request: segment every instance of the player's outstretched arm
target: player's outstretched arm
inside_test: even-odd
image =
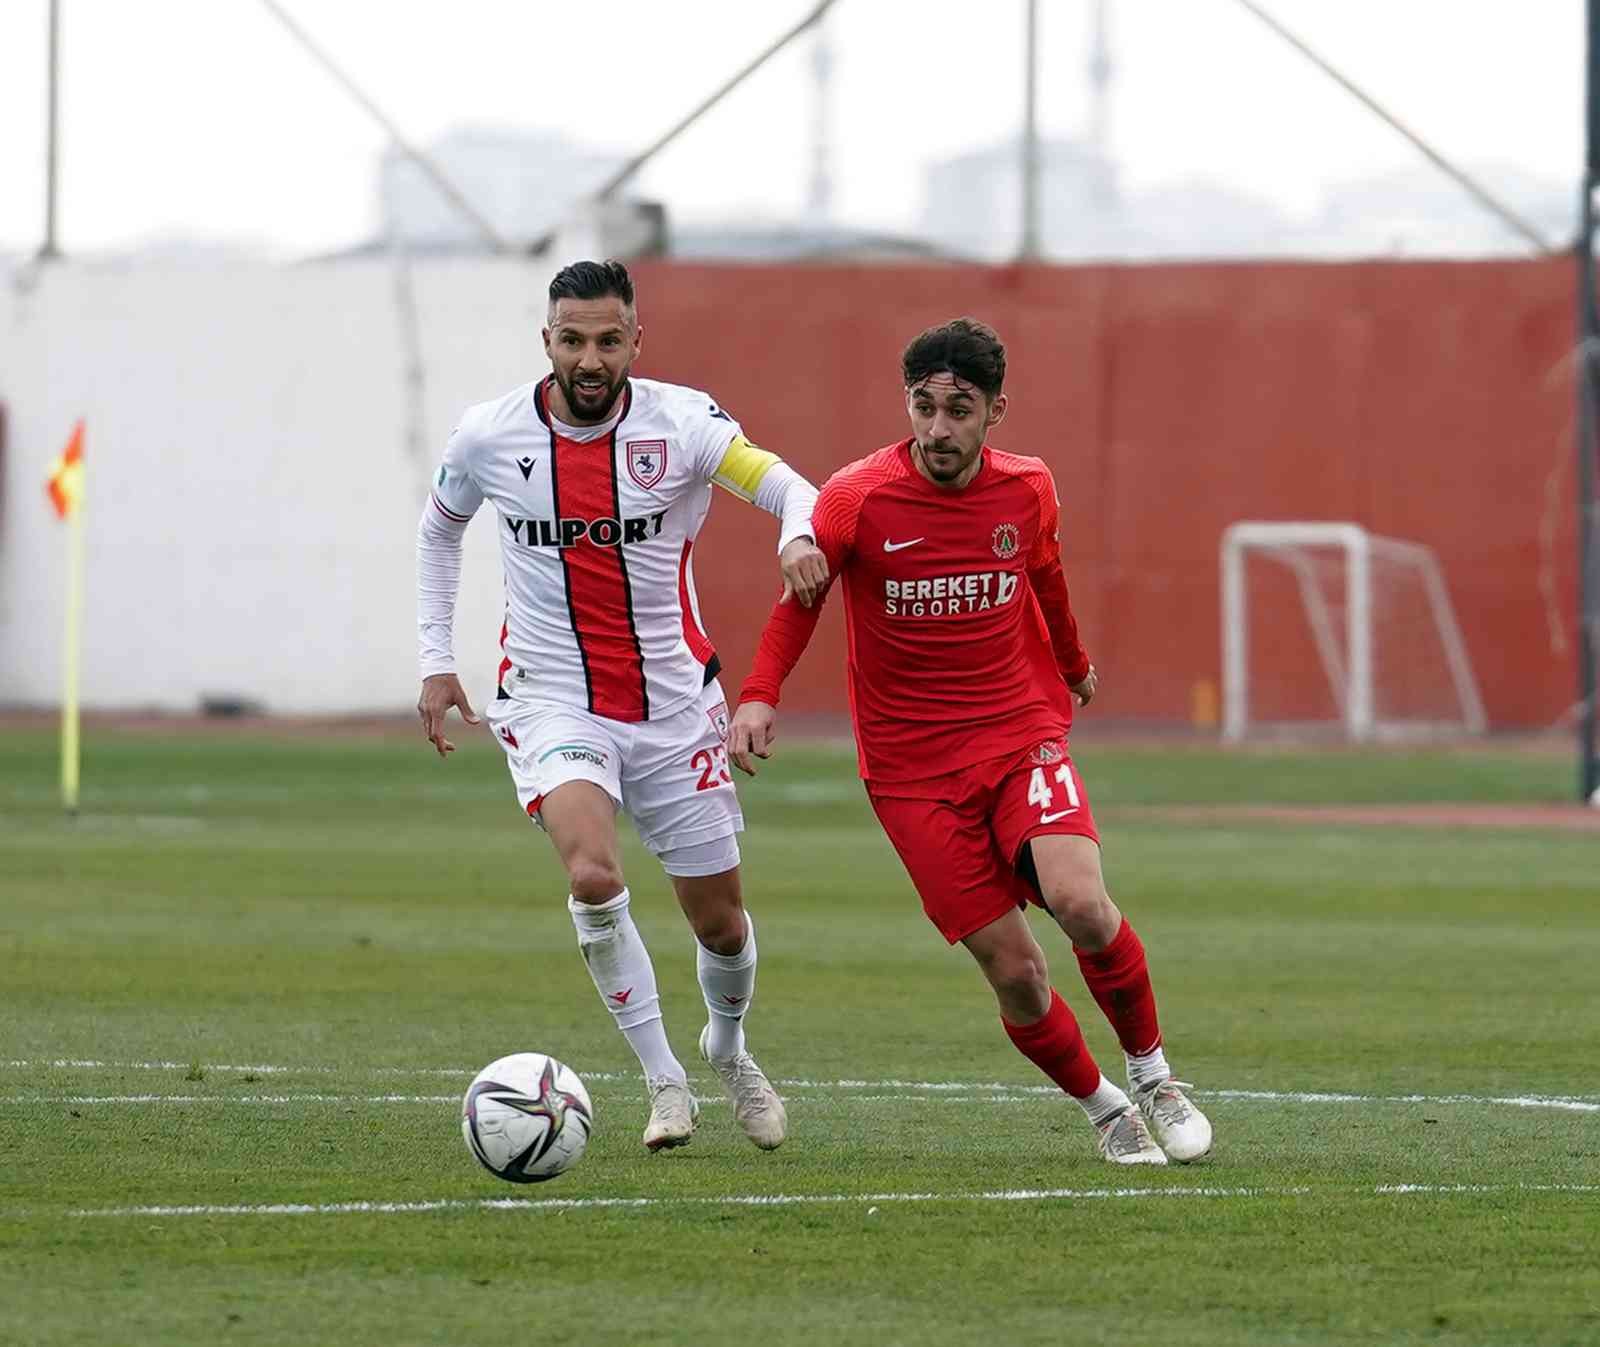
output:
[[[424,678],[417,708],[422,724],[424,736],[435,748],[441,759],[455,750],[455,745],[445,737],[444,728],[447,715],[452,706],[456,707],[467,724],[476,725],[480,723],[455,673],[440,673]]]
[[[444,735],[444,720],[451,705],[458,708],[467,724],[479,723],[454,670],[452,643],[454,609],[460,581],[463,536],[469,520],[482,503],[482,496],[463,464],[465,444],[458,427],[447,448],[444,461],[419,521],[417,536],[417,599],[419,654],[422,688],[417,707],[425,736],[442,758],[455,747]]]
[[[769,758],[776,738],[776,709],[783,683],[798,661],[815,631],[820,615],[820,605],[804,609],[787,603],[788,591],[772,609],[761,636],[750,674],[745,681],[729,734],[729,757],[740,770],[753,777],[757,770],[751,758]]]
[[[810,607],[827,587],[828,571],[826,556],[816,543],[812,516],[818,493],[814,485],[771,452],[755,446],[741,433],[735,433],[712,471],[710,481],[779,518],[781,522],[779,545],[780,569],[784,583],[783,602],[795,597],[803,607]]]

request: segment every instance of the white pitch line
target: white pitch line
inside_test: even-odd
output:
[[[856,1194],[800,1194],[550,1199],[494,1198],[384,1202],[366,1201],[322,1204],[275,1204],[135,1206],[76,1210],[69,1214],[78,1218],[289,1215],[410,1214],[453,1210],[528,1211],[702,1207],[708,1206],[771,1207],[856,1204],[869,1206],[937,1202],[1097,1201],[1160,1198],[1242,1199],[1308,1196],[1318,1191],[1306,1186],[1278,1187],[1188,1187],[1019,1189],[973,1193],[900,1192]],[[1455,1196],[1509,1192],[1593,1194],[1600,1191],[1600,1185],[1548,1184],[1491,1184],[1475,1185],[1395,1184],[1361,1188],[1320,1190],[1330,1196]]]
[[[1337,1103],[1374,1104],[1484,1105],[1600,1113],[1600,1095],[1546,1096],[1541,1095],[1485,1096],[1466,1094],[1434,1095],[1389,1095],[1326,1091],[1275,1091],[1195,1088],[1195,1097],[1250,1102],[1318,1104]],[[926,1081],[903,1079],[841,1079],[775,1078],[775,1084],[791,1090],[846,1091],[879,1091],[874,1095],[856,1096],[864,1101],[904,1099],[936,1094],[962,1095],[967,1103],[973,1095],[988,1095],[988,1102],[1021,1102],[1027,1097],[1055,1097],[1060,1093],[1056,1086],[1008,1082]],[[204,1072],[259,1074],[386,1075],[447,1075],[470,1081],[473,1071],[463,1068],[382,1066],[346,1068],[322,1065],[244,1064],[200,1064]],[[0,1060],[0,1069],[191,1070],[197,1063],[170,1061],[118,1061],[61,1058],[46,1060]],[[594,1071],[580,1073],[589,1081],[635,1081],[636,1073]],[[691,1077],[698,1084],[705,1078]]]
[[[120,1095],[0,1096],[2,1104],[96,1105],[117,1104],[221,1104],[266,1105],[307,1103],[380,1104],[460,1104],[460,1095],[409,1095],[393,1094],[366,1096],[323,1094],[243,1095],[183,1095],[130,1094]]]

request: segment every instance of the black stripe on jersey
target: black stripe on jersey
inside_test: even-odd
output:
[[[616,551],[623,587],[625,605],[629,628],[638,661],[641,706],[643,719],[649,720],[648,682],[645,671],[642,649],[635,618],[630,579],[626,562],[625,550],[619,540]],[[623,519],[617,461],[618,433],[631,409],[632,389],[631,379],[625,389],[622,413],[607,440],[611,477],[614,517],[619,520]]]
[[[594,693],[589,659],[577,621],[576,609],[573,600],[571,576],[568,564],[567,549],[561,547],[560,554],[569,620],[582,665],[585,684],[587,710],[594,713]],[[544,384],[535,389],[534,405],[549,432],[551,497],[556,517],[561,518],[560,497],[557,470],[557,435],[543,408]]]
[[[714,652],[705,667],[702,687],[707,686],[720,674],[722,667],[719,656]]]

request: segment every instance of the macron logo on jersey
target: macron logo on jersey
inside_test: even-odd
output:
[[[889,615],[916,617],[933,616],[951,616],[985,611],[1007,604],[1016,596],[1020,578],[1011,572],[999,571],[942,576],[930,579],[905,580],[885,579],[885,612]]]
[[[579,518],[562,518],[558,520],[535,520],[506,518],[505,522],[514,539],[530,547],[571,548],[586,537],[597,546],[610,547],[643,542],[660,534],[666,511],[660,511],[645,517],[624,519],[604,517],[591,521]]]

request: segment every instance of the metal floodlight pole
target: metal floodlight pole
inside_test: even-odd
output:
[[[1023,122],[1021,142],[1021,222],[1019,259],[1025,261],[1037,260],[1040,250],[1038,183],[1039,177],[1039,152],[1037,122],[1038,0],[1025,0],[1026,19]]]
[[[1513,209],[1403,123],[1374,97],[1358,85],[1282,24],[1254,0],[1238,0],[1239,4],[1326,74],[1405,139],[1508,228],[1520,236],[1542,255],[1558,252],[1537,228],[1517,214]]]
[[[1596,308],[1594,244],[1596,191],[1600,186],[1600,0],[1587,0],[1586,100],[1586,149],[1576,250],[1578,343],[1577,388],[1578,622],[1577,628],[1579,703],[1578,733],[1580,801],[1591,801],[1600,787],[1600,748],[1596,741],[1597,713],[1597,644],[1600,640],[1600,524],[1597,520],[1596,409],[1600,351],[1600,309]]]
[[[610,197],[661,151],[796,39],[820,22],[838,0],[822,0],[816,6],[658,138],[628,161],[600,186],[594,194],[595,200],[604,200]]]
[[[426,154],[407,140],[397,126],[343,69],[314,42],[277,0],[261,0],[265,6],[316,61],[378,122],[397,148],[415,163],[458,212],[475,226],[489,244],[498,252],[508,252],[511,246],[488,219],[473,206],[439,166]]]
[[[59,257],[56,228],[58,183],[59,103],[59,0],[50,0],[48,16],[47,128],[44,238],[37,255],[39,260],[49,260]]]

